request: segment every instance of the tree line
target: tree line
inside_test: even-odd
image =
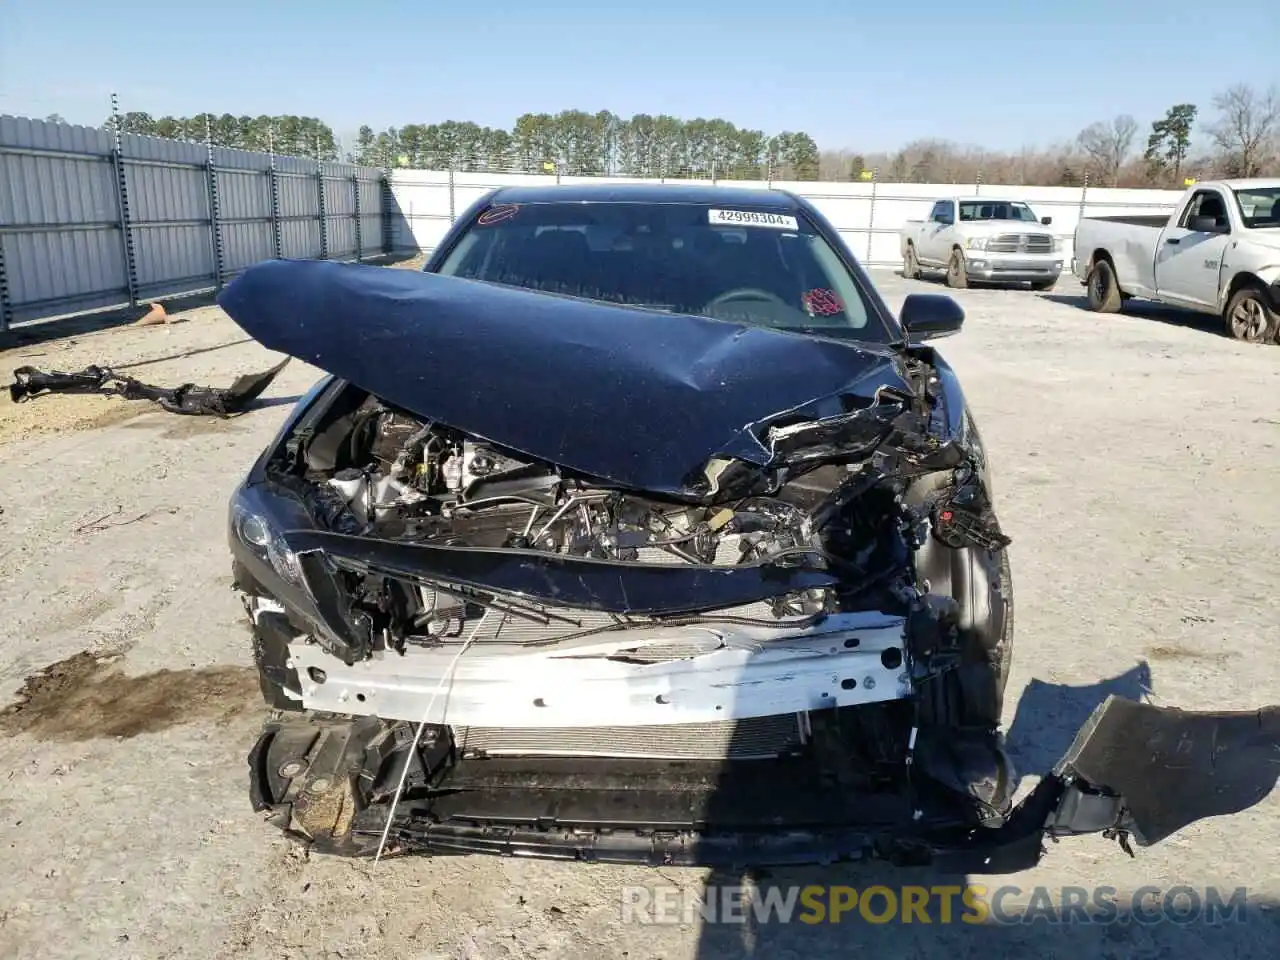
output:
[[[577,110],[521,115],[510,130],[463,121],[407,125],[379,131],[363,125],[353,143],[341,144],[330,127],[315,117],[199,114],[186,119],[131,112],[119,115],[122,132],[212,143],[219,146],[384,167],[678,178],[808,180],[869,180],[959,184],[979,182],[1030,185],[1082,185],[1134,187],[1181,187],[1188,178],[1280,175],[1280,93],[1237,84],[1213,96],[1207,122],[1195,103],[1176,103],[1150,125],[1143,142],[1138,121],[1128,113],[1091,124],[1066,143],[1005,153],[934,139],[917,140],[893,152],[820,151],[812,136],[800,131],[771,135],[723,120],[640,114],[624,119],[606,111],[591,113]]]
[[[331,161],[343,159],[333,130],[321,120],[312,117],[260,115],[256,117],[206,113],[180,118],[169,116],[154,118],[148,113],[131,111],[107,118],[102,129],[112,130],[118,119],[120,132],[178,140],[212,144],[216,146],[250,151]]]
[[[976,183],[1079,186],[1086,182],[1096,186],[1180,188],[1190,179],[1280,176],[1280,93],[1275,86],[1263,91],[1239,83],[1212,96],[1208,121],[1201,124],[1200,106],[1190,103],[1174,104],[1149,125],[1144,142],[1137,119],[1127,113],[1089,125],[1068,141],[1040,149],[1028,148],[1015,152],[992,151],[935,139],[917,140],[892,153],[860,154],[853,151],[824,151],[820,158],[820,179],[830,180],[856,179],[873,170],[877,179],[895,182]]]

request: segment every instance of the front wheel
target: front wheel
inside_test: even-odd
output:
[[[1224,314],[1226,331],[1232,338],[1249,342],[1259,342],[1266,338],[1269,330],[1273,336],[1276,320],[1265,300],[1265,291],[1257,287],[1249,286],[1238,291],[1230,300]]]
[[[947,286],[956,289],[962,289],[968,287],[966,268],[964,256],[960,250],[956,249],[952,253],[947,269],[946,280]]]

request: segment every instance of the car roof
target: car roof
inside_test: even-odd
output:
[[[953,199],[966,203],[976,202],[996,204],[999,203],[1020,203],[1027,204],[1026,200],[1000,196],[958,196]]]
[[[802,210],[802,202],[790,193],[780,190],[693,184],[612,183],[589,183],[534,186],[515,186],[500,188],[492,198],[493,202],[514,203],[581,203],[602,202],[721,204],[728,206],[744,206],[762,210],[793,213]]]

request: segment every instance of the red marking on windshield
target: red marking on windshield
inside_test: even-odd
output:
[[[806,309],[813,315],[826,317],[835,315],[843,312],[843,305],[832,290],[819,288],[806,292],[803,296],[802,300]]]
[[[481,213],[477,220],[477,225],[482,226],[494,225],[512,219],[519,211],[519,205],[513,204],[502,204],[493,206]]]

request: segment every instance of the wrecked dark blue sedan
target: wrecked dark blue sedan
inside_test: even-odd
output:
[[[1152,844],[1191,820],[1248,806],[1271,789],[1249,761],[1274,740],[1275,714],[1189,714],[1113,699],[1100,707],[1061,763],[1019,804],[999,728],[1012,645],[1013,599],[1007,543],[995,513],[983,445],[954,373],[930,341],[960,331],[964,314],[948,297],[912,295],[895,317],[831,226],[809,203],[781,191],[613,185],[495,191],[459,218],[421,273],[319,262],[270,261],[251,268],[222,293],[219,303],[256,340],[329,373],[297,406],[232,498],[229,535],[236,581],[249,611],[263,695],[274,711],[250,757],[252,802],[291,834],[336,853],[491,853],[617,862],[762,865],[876,856],[976,872],[1009,872],[1037,862],[1044,836],[1093,831]]]

